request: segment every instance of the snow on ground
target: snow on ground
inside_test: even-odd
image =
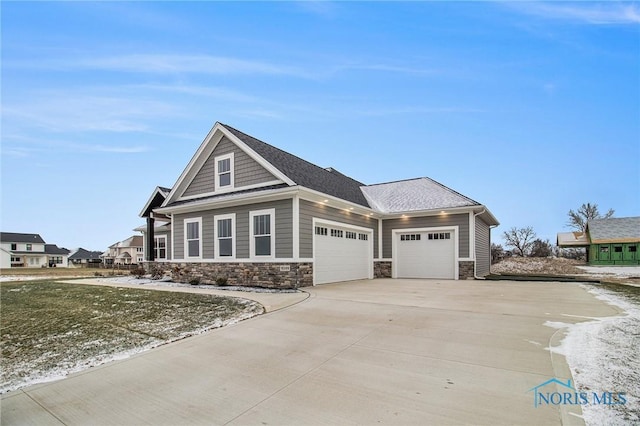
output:
[[[602,318],[576,324],[548,322],[544,325],[555,328],[567,328],[567,334],[559,346],[550,348],[552,352],[564,355],[572,372],[576,388],[580,392],[596,392],[601,395],[605,392],[625,392],[627,403],[622,405],[588,404],[582,406],[584,420],[587,425],[617,425],[640,424],[640,360],[637,353],[640,343],[640,291],[635,287],[618,288],[614,290],[609,286],[585,286],[589,292],[605,302],[619,307],[624,310],[624,314],[618,316]]]
[[[602,276],[600,277],[613,276],[623,278],[636,277],[640,277],[640,266],[576,266],[580,269],[586,272],[587,275],[594,276]]]
[[[178,283],[167,279],[153,280],[149,278],[137,278],[134,276],[122,276],[120,277],[111,277],[107,278],[103,277],[91,278],[92,281],[113,284],[140,285],[140,286],[149,285],[164,287],[185,288],[213,289],[217,290],[238,291],[264,293],[294,293],[298,290],[290,289],[273,289],[257,287],[240,286],[224,285],[226,286],[210,285],[194,285],[183,283]]]

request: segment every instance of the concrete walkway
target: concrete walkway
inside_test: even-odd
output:
[[[302,425],[321,424],[580,424],[581,419],[553,407],[534,408],[531,389],[553,377],[560,379],[572,378],[562,356],[552,355],[545,348],[562,336],[543,324],[547,321],[577,322],[586,317],[614,316],[620,311],[600,301],[576,284],[471,281],[374,280],[320,286],[309,289],[311,297],[302,303],[153,350],[134,357],[81,372],[61,381],[34,386],[2,396],[2,425],[23,424],[115,425],[166,424]]]

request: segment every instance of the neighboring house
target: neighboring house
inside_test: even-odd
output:
[[[143,236],[137,235],[111,245],[108,250],[101,254],[104,263],[108,265],[119,265],[142,264],[144,259]]]
[[[28,267],[44,267],[48,266],[67,267],[67,260],[68,250],[59,248],[53,244],[46,244],[39,234],[34,234],[2,232],[0,236],[1,268]]]
[[[592,265],[640,265],[640,256],[638,252],[640,245],[640,217],[596,219],[588,221],[585,232],[557,233],[557,246],[562,247],[586,247],[588,252],[588,263]]]
[[[90,264],[100,264],[102,261],[100,257],[103,252],[97,251],[90,251],[83,248],[78,248],[69,255],[69,261],[71,265],[76,266],[87,266]]]
[[[422,178],[371,185],[366,185],[331,168],[322,168],[221,123],[216,123],[171,189],[157,187],[140,213],[148,221],[144,231],[147,267],[171,271],[182,280],[200,279],[208,283],[224,277],[231,284],[293,287],[376,277],[464,279],[490,274],[490,228],[499,223],[485,206],[429,178]],[[164,223],[159,230],[155,222]]]

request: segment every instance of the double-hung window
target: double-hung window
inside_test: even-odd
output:
[[[215,157],[216,173],[216,189],[225,189],[234,187],[234,157],[233,153],[229,153],[231,154]]]
[[[202,222],[202,218],[194,218],[192,219],[186,219],[184,223],[185,231],[185,257],[188,259],[202,259],[202,240],[201,236]]]
[[[229,214],[227,215],[223,215],[215,216],[215,223],[216,257],[222,257],[231,258],[235,257],[235,214]]]
[[[159,260],[166,260],[167,256],[167,249],[166,236],[159,236],[154,238],[154,259]]]
[[[256,257],[273,258],[275,255],[275,209],[263,210],[250,212],[250,225],[251,229],[250,241],[251,257]]]

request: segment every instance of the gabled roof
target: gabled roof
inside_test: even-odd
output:
[[[139,235],[135,235],[128,238],[122,241],[116,243],[110,246],[110,248],[121,248],[138,247],[142,247],[143,245],[143,237]]]
[[[635,242],[640,242],[640,217],[627,217],[623,218],[591,219],[587,224],[587,230],[591,243],[612,243]]]
[[[162,205],[168,195],[171,191],[171,189],[165,187],[157,186],[150,197],[142,210],[139,215],[141,217],[148,217],[153,209]]]
[[[45,254],[52,255],[67,255],[71,252],[70,251],[64,248],[59,248],[57,245],[53,244],[45,244]]]
[[[363,184],[331,168],[325,169],[284,151],[244,133],[228,125],[220,123],[224,127],[259,155],[298,185],[367,207],[369,205],[360,188]]]
[[[81,248],[78,248],[74,253],[69,256],[69,260],[100,260],[100,256],[102,253],[98,251],[89,251],[85,249]]]
[[[395,213],[444,209],[462,207],[481,206],[478,202],[464,196],[432,179],[424,177],[415,179],[385,183],[361,187],[363,191],[373,208],[383,213],[391,214]]]
[[[45,242],[39,234],[14,233],[8,232],[0,232],[0,241],[7,243],[37,243],[44,244]]]

